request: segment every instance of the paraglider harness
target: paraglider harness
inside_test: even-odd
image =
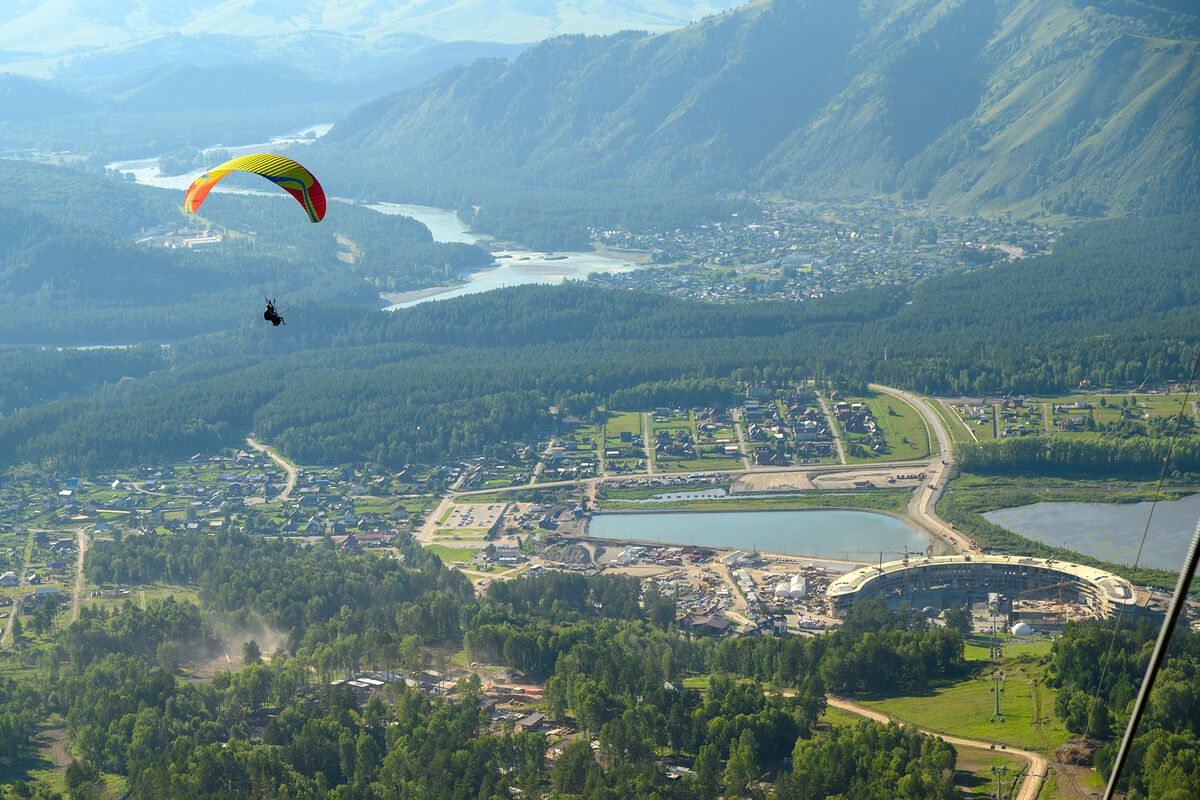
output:
[[[274,326],[278,326],[285,324],[283,319],[276,309],[274,299],[266,299],[266,307],[263,313],[264,320],[269,321]]]

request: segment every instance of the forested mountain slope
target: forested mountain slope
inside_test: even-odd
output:
[[[514,187],[550,187],[582,191],[776,189],[804,198],[894,193],[974,211],[1061,212],[1078,215],[1179,212],[1200,208],[1200,18],[1194,5],[1176,0],[1104,0],[1089,5],[1074,0],[760,0],[673,32],[655,36],[629,32],[607,37],[561,37],[543,42],[513,61],[481,60],[359,109],[336,126],[312,157],[321,168],[357,187],[360,195],[505,205],[531,202]]]
[[[383,215],[355,205],[335,203],[323,224],[314,226],[290,198],[216,194],[194,215],[182,214],[182,192],[142,187],[68,169],[0,159],[0,180],[7,190],[0,211],[0,344],[122,344],[172,341],[205,332],[249,326],[261,310],[263,294],[279,295],[288,304],[307,301],[378,303],[378,290],[428,285],[455,273],[491,263],[491,255],[474,245],[435,243],[426,227],[408,217]],[[222,236],[221,241],[205,250],[187,250],[185,239],[204,233]]]
[[[6,463],[31,461],[93,470],[137,460],[176,458],[234,443],[251,430],[302,462],[367,460],[388,465],[476,454],[550,426],[550,405],[584,415],[596,407],[645,408],[668,403],[732,403],[746,380],[824,379],[860,384],[875,380],[924,391],[945,393],[1066,391],[1086,378],[1099,385],[1186,378],[1200,330],[1194,311],[1200,296],[1200,221],[1195,216],[1095,223],[1064,237],[1053,255],[923,282],[911,294],[893,288],[833,296],[797,307],[780,304],[712,305],[588,286],[522,287],[425,304],[393,314],[352,307],[303,306],[292,311],[293,323],[266,337],[248,328],[179,343],[168,351],[173,364],[82,398],[51,403],[0,418],[0,458]],[[13,391],[37,382],[17,375]]]

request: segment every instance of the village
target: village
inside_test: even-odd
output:
[[[775,507],[781,500],[800,508],[832,502],[902,511],[913,489],[929,479],[922,461],[931,457],[931,437],[918,413],[895,395],[875,391],[855,397],[812,387],[749,382],[738,403],[724,408],[657,408],[641,412],[602,412],[586,419],[558,413],[555,427],[532,441],[506,443],[489,456],[389,471],[369,464],[295,467],[250,438],[244,447],[168,465],[145,465],[92,478],[0,475],[0,617],[9,636],[14,603],[23,617],[46,596],[56,597],[63,624],[78,615],[81,606],[163,596],[181,587],[87,585],[81,562],[86,549],[129,536],[230,530],[332,544],[345,551],[396,558],[397,544],[412,537],[484,591],[491,582],[552,569],[589,574],[605,571],[632,574],[677,600],[681,624],[743,635],[771,630],[816,631],[837,625],[822,589],[861,561],[806,558],[741,550],[595,538],[588,533],[593,515],[679,509]],[[1171,405],[1167,395],[1083,395],[1060,398],[951,399],[944,402],[945,413],[961,420],[964,435],[980,438],[1032,431],[1069,435],[1077,417],[1087,413],[1095,424],[1155,423]]]
[[[637,232],[615,229],[594,229],[592,239],[600,247],[648,252],[652,264],[671,265],[672,269],[646,269],[589,278],[601,284],[662,293],[682,298],[716,301],[775,301],[794,302],[865,287],[909,285],[930,275],[1011,258],[1024,258],[1050,249],[1056,233],[1019,220],[960,219],[903,202],[872,200],[856,205],[815,205],[795,202],[770,202],[755,198],[762,218],[699,225],[695,227]]]

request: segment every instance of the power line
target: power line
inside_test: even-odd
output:
[[[1171,632],[1182,611],[1193,574],[1200,559],[1200,523],[1198,523],[1169,608],[1136,700],[1105,791],[1104,800],[1112,800],[1133,739],[1158,671],[1165,659]],[[1181,427],[1183,417],[1200,363],[1200,347],[1198,347],[1172,435],[1167,450],[1134,564],[1136,571],[1147,538],[1154,511],[1161,494],[1162,486]],[[1124,615],[1125,606],[1122,604],[1105,658],[1100,679],[1093,697],[1086,724],[1090,727],[1094,712]]]

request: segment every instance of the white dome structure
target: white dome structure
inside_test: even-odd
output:
[[[1011,629],[1011,633],[1016,636],[1029,636],[1033,634],[1033,629],[1026,622],[1017,622]]]

